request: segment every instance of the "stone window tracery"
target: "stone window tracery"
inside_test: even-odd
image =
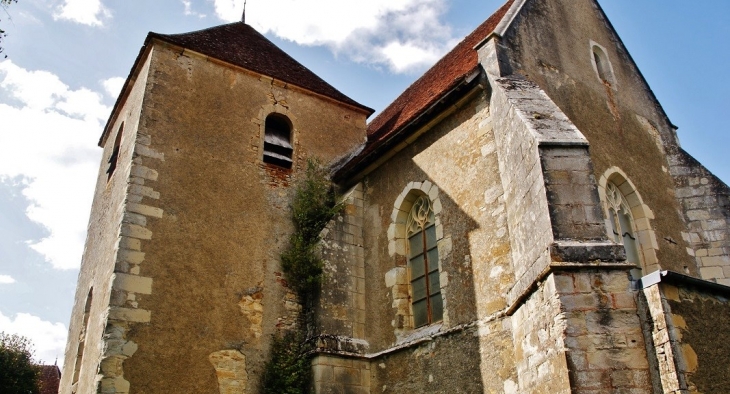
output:
[[[628,261],[641,267],[641,262],[639,254],[638,242],[635,234],[634,223],[629,204],[626,199],[615,184],[608,182],[606,186],[606,201],[608,208],[608,214],[609,236],[612,236],[614,242],[624,245]]]
[[[410,275],[411,295],[411,304],[413,316],[413,326],[416,328],[442,320],[443,314],[443,303],[441,293],[439,275],[439,262],[436,233],[435,218],[431,202],[428,196],[421,196],[414,203],[410,210],[406,225],[408,242],[408,255]]]
[[[657,253],[659,247],[651,222],[655,218],[652,210],[646,205],[637,189],[624,172],[619,167],[610,167],[600,178],[598,184],[598,191],[604,209],[606,230],[609,239],[624,246],[627,260],[638,267],[631,272],[635,280],[660,268]]]
[[[444,259],[449,257],[451,249],[451,238],[444,234],[444,228],[440,220],[442,208],[438,187],[427,180],[421,182],[409,182],[394,201],[390,224],[387,231],[389,256],[393,258],[393,266],[385,274],[385,284],[390,293],[394,312],[392,323],[397,343],[414,340],[428,332],[435,332],[449,327],[448,285],[449,281],[448,272],[443,270]],[[431,321],[428,320],[428,303],[426,307],[426,323],[420,318],[414,316],[413,302],[418,299],[422,301],[431,302]],[[424,294],[414,296],[413,284],[426,290]],[[412,272],[414,262],[421,264],[421,272]],[[428,287],[423,283],[428,279]],[[415,283],[422,279],[421,283]]]

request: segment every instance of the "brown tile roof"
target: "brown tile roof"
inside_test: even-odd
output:
[[[474,47],[492,32],[511,6],[514,0],[509,0],[498,10],[457,45],[422,76],[411,85],[392,103],[369,123],[367,134],[373,138],[384,136],[406,124],[417,116],[445,93],[452,89],[457,83],[478,67],[478,57]]]
[[[58,393],[61,376],[61,373],[59,369],[56,365],[41,365],[40,382],[41,383],[39,394],[56,394]]]
[[[371,114],[373,110],[351,99],[330,85],[304,66],[295,60],[261,34],[251,27],[241,22],[237,22],[188,33],[167,35],[151,32],[147,38],[156,38],[258,73],[307,89],[311,91],[364,110]]]
[[[478,54],[473,48],[493,31],[508,11],[514,0],[509,0],[492,15],[457,45],[422,76],[412,84],[393,102],[374,119],[370,123],[367,130],[368,138],[365,148],[339,171],[337,175],[342,175],[342,172],[357,166],[359,162],[395,135],[405,126],[422,114],[446,94],[457,86],[468,76],[478,69]]]

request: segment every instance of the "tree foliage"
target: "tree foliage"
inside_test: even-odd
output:
[[[292,218],[295,230],[291,237],[289,249],[281,255],[282,268],[289,284],[297,294],[305,309],[319,290],[323,269],[323,263],[315,251],[320,239],[320,233],[332,217],[339,212],[340,206],[336,204],[336,197],[326,169],[316,160],[308,160],[305,178],[298,184],[292,204]]]
[[[7,15],[7,6],[11,4],[12,3],[17,3],[17,0],[0,0],[0,7]],[[7,35],[3,29],[2,30],[2,26],[0,26],[0,53],[4,52],[3,51],[2,42],[3,38]],[[0,19],[0,22],[2,22],[2,19]]]
[[[312,376],[311,371],[311,359],[308,355],[312,347],[300,330],[286,333],[280,336],[273,336],[270,359],[265,367],[263,379],[263,394],[307,394],[311,385]]]
[[[290,239],[289,248],[281,254],[282,269],[290,286],[296,293],[302,307],[297,330],[279,335],[275,335],[272,341],[270,359],[266,365],[263,380],[263,394],[306,394],[310,392],[312,379],[311,356],[315,328],[314,300],[318,297],[323,274],[323,262],[316,251],[321,232],[329,221],[342,207],[336,203],[337,199],[326,169],[316,160],[308,160],[305,176],[298,184],[292,203],[292,218],[295,230]]]
[[[22,336],[0,332],[0,393],[7,394],[35,394],[39,393],[40,366],[33,364],[33,355],[32,344],[30,340]]]

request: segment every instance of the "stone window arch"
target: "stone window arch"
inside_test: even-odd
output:
[[[590,40],[591,54],[591,59],[592,65],[598,77],[603,83],[608,85],[615,89],[616,87],[616,81],[612,66],[604,47]]]
[[[277,113],[271,113],[265,118],[263,160],[266,163],[289,169],[292,165],[293,148],[292,143],[292,124],[287,116]]]
[[[395,266],[386,273],[386,285],[391,291],[395,314],[393,324],[397,337],[402,338],[416,328],[437,324],[448,325],[448,310],[445,297],[448,281],[446,274],[442,269],[443,253],[439,253],[444,236],[439,216],[442,208],[438,193],[438,187],[427,181],[409,183],[395,201],[388,230],[389,246],[389,255],[394,258]]]
[[[604,211],[606,230],[609,239],[617,243],[624,245],[628,261],[637,265],[637,270],[633,272],[634,279],[659,269],[657,256],[658,244],[650,221],[655,217],[650,208],[644,203],[642,197],[633,183],[622,170],[617,167],[612,167],[600,178],[598,188]]]

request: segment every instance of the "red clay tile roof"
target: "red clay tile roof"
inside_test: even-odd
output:
[[[241,22],[237,22],[188,33],[168,35],[151,32],[147,38],[156,38],[258,73],[307,89],[311,91],[364,110],[371,114],[373,110],[351,99],[330,85],[291,57],[261,34],[251,27]]]
[[[41,371],[40,378],[41,388],[39,392],[41,394],[56,394],[58,393],[61,376],[61,373],[59,369],[56,365],[41,365]]]
[[[514,0],[510,0],[485,21],[408,88],[392,103],[368,124],[368,140],[383,140],[414,119],[433,104],[444,94],[452,89],[462,80],[478,67],[478,54],[473,48],[493,31],[509,9]]]

